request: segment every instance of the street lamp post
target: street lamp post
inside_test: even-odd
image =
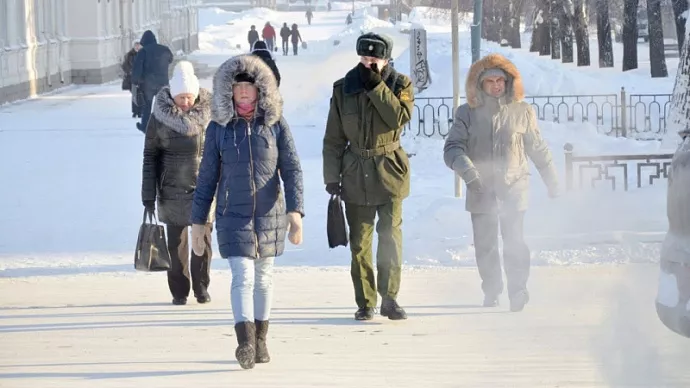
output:
[[[451,0],[451,24],[452,60],[453,95],[453,116],[459,105],[460,80],[459,67],[459,39],[458,35],[459,31],[459,22],[458,18],[459,8],[459,0]],[[455,197],[459,198],[462,197],[462,182],[460,176],[456,173],[454,173],[454,181]]]

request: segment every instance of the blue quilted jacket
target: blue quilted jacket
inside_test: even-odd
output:
[[[217,198],[216,214],[216,229],[220,253],[223,258],[236,257],[261,258],[278,256],[283,254],[287,229],[287,212],[297,212],[304,216],[302,172],[294,141],[285,119],[279,115],[283,100],[276,101],[277,89],[272,72],[261,60],[255,57],[240,56],[231,59],[220,67],[214,78],[214,92],[212,114],[214,119],[207,128],[204,150],[197,182],[192,210],[192,224],[206,224],[214,194]],[[237,73],[243,71],[253,74],[260,91],[257,117],[250,122],[235,115],[232,105],[232,80]],[[264,94],[271,89],[275,86],[275,94]]]

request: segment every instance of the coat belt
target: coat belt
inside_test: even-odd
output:
[[[400,141],[396,141],[391,143],[371,149],[362,149],[352,145],[349,146],[350,150],[355,154],[363,158],[371,158],[377,156],[382,156],[395,151],[400,148]]]

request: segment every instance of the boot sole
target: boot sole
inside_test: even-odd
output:
[[[388,315],[380,314],[384,317],[388,318],[390,320],[395,320],[393,321],[402,320],[406,320],[407,318],[407,316],[399,317]]]
[[[246,345],[242,345],[237,348],[235,354],[237,360],[240,365],[243,369],[252,369],[255,365],[255,361],[256,357],[255,350],[252,346]]]

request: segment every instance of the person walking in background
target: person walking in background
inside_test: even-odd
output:
[[[528,156],[533,161],[546,185],[551,198],[558,196],[558,180],[551,153],[538,128],[536,115],[530,104],[523,101],[524,93],[522,79],[518,70],[512,62],[500,54],[491,54],[472,64],[468,74],[465,87],[467,102],[456,110],[455,117],[444,147],[445,164],[463,178],[467,186],[466,210],[471,213],[476,258],[485,297],[483,303],[485,307],[497,306],[499,297],[503,290],[503,284],[498,241],[499,226],[504,245],[503,252],[510,308],[514,312],[522,311],[529,298],[527,286],[530,269],[530,251],[524,240],[524,217],[528,202],[529,174]]]
[[[259,40],[259,35],[257,30],[256,29],[255,25],[250,25],[250,30],[247,37],[250,49],[250,52],[255,42]]]
[[[144,103],[142,107],[142,119],[141,123],[137,123],[137,128],[145,134],[148,123],[151,112],[153,100],[160,89],[168,85],[168,75],[169,67],[173,60],[173,55],[168,47],[157,43],[156,37],[152,31],[148,30],[143,33],[140,42],[142,46],[136,56],[132,73],[132,83],[137,85],[140,88],[144,98]]]
[[[133,118],[141,117],[141,110],[140,104],[142,103],[138,98],[138,86],[132,83],[132,73],[136,56],[141,47],[140,41],[134,40],[132,49],[125,55],[121,68],[123,73],[122,90],[129,90],[132,96],[131,109]]]
[[[283,27],[281,28],[280,35],[281,35],[282,45],[283,55],[288,55],[289,45],[289,40],[292,34],[290,29],[287,25],[287,23],[284,23]]]
[[[274,75],[276,79],[277,86],[279,87],[281,79],[280,73],[273,58],[272,53],[268,49],[266,43],[262,41],[257,41],[253,47],[252,54],[262,59],[266,65],[268,65]]]
[[[208,303],[211,299],[208,290],[210,282],[210,268],[212,253],[211,241],[212,219],[203,225],[203,247],[198,254],[192,252],[190,265],[189,226],[192,213],[192,204],[204,143],[206,128],[211,118],[211,93],[205,89],[200,88],[192,64],[186,61],[181,61],[175,67],[169,87],[164,87],[158,92],[145,139],[142,179],[142,200],[146,209],[152,214],[158,201],[158,214],[160,221],[166,224],[167,240],[172,263],[171,269],[167,272],[169,288],[175,305],[185,305],[190,291],[190,281],[197,303]]]
[[[402,202],[410,193],[410,168],[407,154],[399,143],[404,127],[410,120],[414,106],[413,88],[410,78],[400,73],[387,64],[392,55],[393,41],[387,36],[369,33],[358,37],[356,48],[360,63],[334,84],[323,143],[323,174],[327,192],[332,195],[341,195],[345,203],[346,217],[350,232],[351,274],[357,307],[355,320],[372,320],[377,303],[377,289],[382,298],[381,314],[392,320],[407,319],[406,311],[396,303],[401,281],[402,255]],[[377,277],[374,272],[372,248],[375,218],[378,214],[375,230],[379,236],[376,257]]]
[[[297,24],[293,24],[290,33],[292,46],[293,48],[293,53],[296,57],[298,55],[298,51],[299,43],[303,42],[302,41],[302,38],[300,33],[298,29],[298,25]]]
[[[267,49],[272,53],[274,49],[276,42],[276,32],[270,22],[266,22],[265,26],[262,31],[262,35],[263,39],[266,43]]]
[[[201,253],[204,248],[206,225],[210,218],[212,201],[217,192],[216,226],[221,257],[228,260],[232,272],[231,303],[238,346],[234,355],[243,369],[253,368],[256,363],[265,363],[271,361],[266,344],[273,294],[272,274],[275,258],[283,254],[286,232],[291,243],[298,245],[302,243],[302,218],[304,214],[302,170],[290,129],[282,115],[282,100],[272,70],[259,58],[252,55],[240,55],[230,59],[220,66],[213,79],[212,121],[207,130],[205,147],[192,209],[192,234],[194,250]]]
[[[306,12],[306,16],[308,23],[308,25],[311,25],[311,22],[313,17],[313,13],[311,8],[309,8]]]

